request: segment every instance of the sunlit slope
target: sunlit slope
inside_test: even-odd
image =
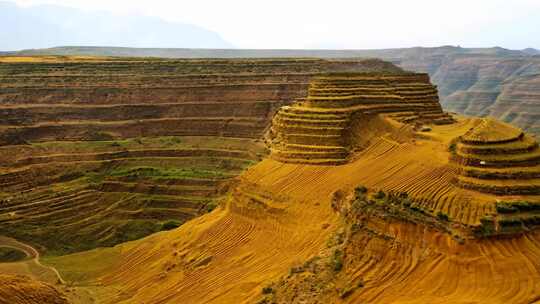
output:
[[[343,280],[365,279],[366,285],[345,299],[330,295],[324,302],[413,303],[472,303],[489,301],[493,303],[530,303],[539,292],[540,240],[536,232],[504,240],[477,240],[465,232],[467,225],[478,225],[481,217],[495,211],[495,196],[458,188],[450,181],[457,175],[449,161],[448,146],[453,138],[464,134],[479,122],[474,119],[461,119],[453,125],[434,126],[432,132],[416,133],[404,125],[398,125],[383,118],[374,118],[374,127],[367,148],[358,154],[352,162],[341,166],[320,166],[282,163],[268,159],[252,167],[240,177],[240,182],[222,208],[189,222],[177,230],[157,234],[147,238],[108,249],[101,249],[48,260],[69,280],[92,285],[94,290],[101,290],[104,302],[193,303],[252,303],[261,299],[261,288],[290,273],[291,267],[299,265],[324,251],[330,238],[343,223],[338,213],[333,210],[331,202],[337,190],[347,193],[360,184],[370,188],[408,192],[426,215],[441,211],[449,216],[453,229],[450,234],[436,231],[417,223],[387,222],[375,219],[368,221],[371,230],[359,233],[349,249],[341,275]],[[294,291],[300,294],[305,291],[300,286]]]
[[[36,303],[57,304],[65,304],[69,303],[65,296],[54,287],[39,281],[32,280],[23,276],[0,275],[0,303],[13,304],[32,304]]]

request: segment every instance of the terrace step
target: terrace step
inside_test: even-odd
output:
[[[473,190],[494,194],[499,195],[540,195],[540,179],[531,179],[523,181],[521,180],[516,181],[510,180],[499,180],[495,181],[491,180],[487,181],[468,177],[459,176],[457,182],[460,187]]]
[[[285,148],[288,150],[306,151],[310,151],[331,152],[349,152],[347,151],[349,150],[342,146],[321,146],[311,145],[291,144],[285,144]]]
[[[276,156],[272,156],[270,157],[274,159],[283,162],[295,164],[316,165],[324,165],[333,166],[346,164],[348,161],[348,159],[295,159],[283,158]]]
[[[302,159],[306,160],[319,159],[345,159],[348,155],[348,151],[334,152],[319,151],[315,151],[283,150],[273,150],[272,153],[273,156],[286,159]]]
[[[274,130],[279,131],[302,134],[317,135],[340,135],[346,130],[345,127],[316,127],[305,125],[297,125],[277,124],[273,125]]]
[[[469,132],[462,136],[461,141],[466,144],[478,145],[507,143],[517,141],[522,139],[524,135],[522,131],[507,124],[493,119],[483,119],[479,125]]]
[[[459,150],[457,153],[457,158],[461,164],[469,166],[478,167],[495,167],[518,166],[530,165],[532,166],[540,163],[540,149],[537,149],[532,152],[526,153],[504,154],[485,155],[461,153]]]
[[[461,142],[457,144],[457,148],[460,152],[468,154],[514,154],[525,153],[533,151],[538,148],[538,143],[530,136],[526,135],[520,140],[514,141],[509,143],[497,144],[487,144],[481,145],[469,144]]]
[[[282,124],[299,125],[313,126],[324,127],[338,127],[336,126],[342,127],[346,126],[350,121],[347,119],[326,119],[320,120],[310,119],[306,117],[301,118],[297,117],[283,116],[281,114],[276,116],[274,122]]]
[[[342,145],[346,140],[340,135],[325,135],[303,134],[282,134],[281,137],[285,144],[296,144],[307,145],[330,146],[337,146]]]
[[[462,176],[488,180],[499,179],[536,179],[540,178],[540,165],[534,165],[536,166],[524,167],[495,168],[462,167],[459,169]]]

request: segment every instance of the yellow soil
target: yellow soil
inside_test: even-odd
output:
[[[24,276],[15,276],[0,274],[0,303],[13,304],[29,304],[33,303],[54,304],[65,304],[69,303],[63,294],[54,287],[44,283],[36,281]]]
[[[492,118],[485,118],[472,130],[463,136],[463,139],[469,141],[490,142],[503,141],[515,139],[521,134],[523,133],[520,129],[512,126],[503,122],[496,120]]]
[[[336,190],[350,191],[359,184],[376,189],[406,191],[416,199],[424,199],[423,208],[443,211],[456,221],[473,225],[482,216],[493,211],[494,196],[458,189],[449,181],[457,175],[449,164],[448,145],[451,139],[463,134],[478,122],[473,119],[461,119],[457,124],[433,127],[432,131],[416,137],[398,138],[390,133],[381,133],[372,140],[369,147],[359,154],[353,162],[340,166],[314,166],[282,163],[268,159],[251,168],[240,177],[239,186],[233,190],[228,201],[214,212],[193,220],[173,231],[158,233],[146,238],[114,247],[49,259],[49,263],[57,267],[65,279],[88,285],[94,290],[99,290],[103,303],[255,303],[261,296],[261,288],[285,275],[291,267],[302,263],[324,248],[329,237],[340,224],[339,216],[332,210],[330,200]],[[465,245],[459,245],[447,235],[429,231],[419,226],[398,225],[380,228],[396,237],[396,244],[372,239],[367,247],[357,249],[368,258],[362,268],[343,270],[352,277],[360,275],[369,283],[347,300],[353,303],[530,303],[538,300],[540,292],[540,235],[536,233],[513,239],[484,241],[467,240]]]

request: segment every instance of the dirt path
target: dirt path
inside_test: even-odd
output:
[[[31,246],[18,241],[12,238],[0,236],[0,247],[7,247],[19,250],[25,253],[28,259],[22,261],[7,263],[0,263],[0,269],[2,269],[2,266],[12,266],[7,268],[8,270],[11,269],[18,270],[18,268],[24,268],[26,265],[26,269],[30,272],[29,274],[39,279],[43,276],[43,273],[52,272],[56,278],[55,284],[65,284],[65,282],[62,278],[59,272],[53,267],[48,266],[44,265],[39,261],[40,255],[38,250]],[[16,266],[20,265],[20,267]]]

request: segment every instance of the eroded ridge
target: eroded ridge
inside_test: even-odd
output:
[[[288,106],[283,106],[274,117],[270,135],[272,143],[272,158],[283,162],[332,165],[337,165],[347,163],[353,149],[353,130],[364,122],[366,116],[385,113],[399,122],[406,123],[448,124],[453,122],[452,118],[441,110],[436,87],[430,83],[427,74],[404,73],[400,74],[380,74],[338,73],[314,78],[310,83],[308,96]]]
[[[502,122],[488,118],[480,121],[476,126],[459,138],[451,148],[452,152],[452,158],[458,169],[457,185],[464,188],[497,195],[540,195],[540,150],[536,141],[532,136],[524,133],[519,129]]]

